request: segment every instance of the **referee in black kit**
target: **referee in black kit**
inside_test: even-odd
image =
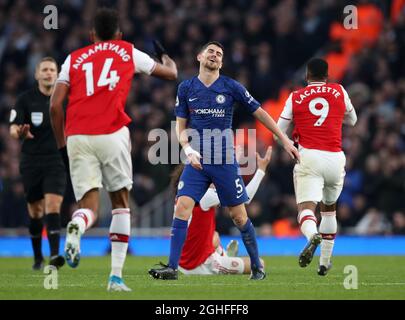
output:
[[[41,270],[44,265],[44,258],[42,254],[42,236],[43,224],[46,224],[51,256],[49,264],[58,268],[64,265],[65,261],[59,254],[60,233],[61,225],[60,211],[66,186],[66,170],[61,156],[57,148],[50,121],[49,112],[50,97],[58,74],[57,62],[52,57],[45,57],[37,64],[35,74],[38,85],[22,94],[18,97],[14,108],[10,114],[10,135],[14,138],[22,140],[22,145],[20,161],[20,171],[23,181],[30,219],[29,228],[34,255],[33,270]]]

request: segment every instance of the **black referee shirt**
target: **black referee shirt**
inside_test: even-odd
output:
[[[41,93],[38,87],[36,87],[21,94],[17,99],[15,107],[11,110],[10,119],[10,123],[19,125],[24,124],[30,124],[30,131],[34,137],[33,139],[24,139],[22,146],[22,152],[26,155],[48,155],[59,154],[51,125],[49,112],[50,104],[50,96],[47,96]]]

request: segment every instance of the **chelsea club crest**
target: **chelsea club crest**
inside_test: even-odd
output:
[[[216,96],[216,102],[220,104],[223,104],[225,101],[226,100],[224,95],[220,94]]]

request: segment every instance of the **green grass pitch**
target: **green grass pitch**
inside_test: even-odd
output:
[[[340,256],[333,259],[334,267],[326,277],[321,277],[316,274],[318,256],[308,268],[299,268],[296,257],[265,257],[267,277],[264,281],[250,282],[247,275],[195,276],[180,276],[178,281],[158,281],[149,277],[146,271],[158,261],[167,261],[162,257],[128,257],[124,272],[124,279],[133,292],[129,293],[106,293],[107,278],[109,273],[110,257],[84,258],[77,269],[72,269],[66,265],[58,272],[58,290],[45,290],[44,285],[45,273],[30,270],[32,262],[30,258],[0,258],[0,299],[126,299],[155,300],[164,299],[187,300],[206,300],[219,299],[223,300],[299,299],[405,299],[405,257],[383,256],[376,257],[368,256]],[[348,274],[343,273],[346,265],[355,265],[358,271],[358,289],[345,289],[343,283]]]

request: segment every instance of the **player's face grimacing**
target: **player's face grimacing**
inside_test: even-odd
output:
[[[35,74],[36,79],[39,83],[42,86],[49,87],[54,85],[57,78],[57,69],[56,64],[50,61],[45,61],[41,63],[40,64],[36,71],[36,76]]]
[[[220,69],[222,66],[223,52],[221,48],[213,44],[211,44],[204,50],[198,54],[197,59],[203,67],[213,71],[216,70]]]

